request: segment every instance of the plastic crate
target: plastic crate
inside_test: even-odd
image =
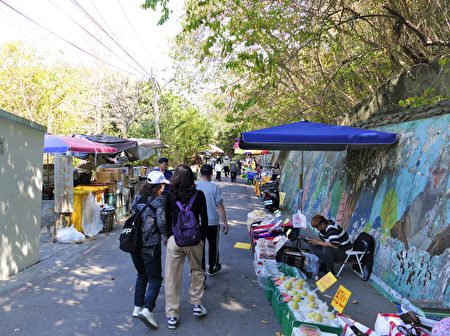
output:
[[[274,290],[272,294],[271,301],[272,308],[274,312],[276,318],[279,323],[281,324],[282,316],[284,312],[283,306],[284,308],[285,303],[281,301],[281,299],[280,294],[278,290]]]
[[[294,315],[291,310],[287,304],[286,303],[284,308],[280,323],[282,331],[284,335],[291,335],[292,333],[293,325],[296,320]]]
[[[286,251],[279,257],[279,261],[293,267],[295,267],[299,269],[304,269],[305,258],[306,257],[297,252],[294,252]]]

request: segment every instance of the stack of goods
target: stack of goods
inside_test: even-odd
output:
[[[129,177],[130,173],[128,167],[109,167],[106,165],[97,167],[97,170],[95,174],[96,178],[95,185],[103,185],[109,187],[105,195],[105,199],[106,203],[115,208],[117,217],[119,219],[123,218],[129,210],[129,204],[131,201],[129,185]]]
[[[268,215],[260,222],[256,222],[250,225],[250,236],[254,244],[259,239],[265,239],[272,240],[281,235],[283,231],[281,212],[279,212],[274,216]]]
[[[265,285],[266,295],[270,301],[276,316],[281,325],[284,335],[291,335],[294,324],[298,326],[300,322],[317,328],[322,331],[321,335],[325,335],[323,332],[327,332],[333,335],[342,335],[342,330],[334,312],[330,311],[328,305],[318,297],[315,290],[311,289],[305,281],[305,275],[293,267],[280,263],[278,263],[276,268],[272,267],[267,267],[259,273],[260,278],[263,274],[266,278]],[[259,281],[260,284],[264,282]]]
[[[254,223],[263,221],[266,215],[266,213],[262,210],[257,209],[247,214],[247,225],[249,232],[252,224]]]
[[[276,258],[275,245],[273,241],[264,239],[261,239],[256,242],[255,251],[255,256],[257,260],[275,260]]]

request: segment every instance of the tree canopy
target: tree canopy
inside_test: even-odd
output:
[[[217,90],[218,95],[212,103],[215,108],[227,114],[228,123],[235,125],[234,129],[243,129],[302,119],[333,122],[388,79],[420,63],[426,63],[437,57],[448,54],[450,45],[449,35],[448,8],[445,1],[409,0],[395,1],[345,1],[323,0],[295,1],[288,0],[268,1],[234,0],[186,0],[182,34],[178,35],[176,57],[181,62],[201,71],[194,71],[194,79],[186,82],[196,83],[202,75],[208,79],[210,87]],[[169,1],[145,0],[144,8],[156,9],[159,4],[162,8],[161,24],[167,20]]]

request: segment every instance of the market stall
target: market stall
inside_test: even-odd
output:
[[[251,213],[249,217],[249,231],[255,255],[255,271],[258,277],[258,281],[265,290],[267,296],[282,327],[284,335],[318,335],[322,334],[341,335],[355,335],[349,333],[351,321],[344,316],[340,315],[345,307],[347,301],[342,301],[348,291],[340,288],[332,302],[336,299],[340,305],[333,305],[334,310],[329,308],[318,296],[320,283],[330,281],[330,277],[335,277],[330,273],[319,279],[319,269],[318,258],[313,254],[305,251],[291,252],[283,247],[288,240],[287,236],[295,234],[294,227],[290,228],[286,232],[286,226],[291,220],[281,220],[280,214],[273,216],[266,214]],[[397,140],[396,134],[338,126],[306,122],[296,123],[242,133],[239,142],[239,150],[311,150],[338,151],[350,149],[360,149],[376,145],[393,145]],[[314,286],[305,282],[306,275],[318,280]],[[298,184],[300,189],[303,190],[303,162]],[[286,263],[290,265],[301,274],[291,271],[286,271]],[[362,325],[358,335],[370,330]],[[294,216],[292,223],[300,220]],[[301,219],[306,222],[306,216]]]
[[[74,228],[80,232],[88,230],[92,235],[92,231],[88,229],[86,221],[84,217],[88,209],[94,209],[100,206],[100,217],[97,219],[103,219],[103,224],[107,223],[108,225],[103,225],[103,231],[108,231],[112,229],[111,224],[111,218],[116,216],[116,207],[104,206],[108,203],[107,192],[110,186],[101,184],[90,184],[90,177],[87,182],[87,185],[78,185],[74,187],[74,172],[72,155],[76,153],[90,154],[94,154],[95,158],[103,154],[116,154],[118,149],[90,141],[84,138],[76,138],[67,136],[49,135],[45,135],[44,149],[44,153],[54,155],[52,171],[52,180],[53,184],[50,183],[50,165],[47,155],[46,176],[46,198],[53,202],[53,211],[59,218],[58,223],[53,223],[53,237],[56,237],[56,227],[68,226],[72,223]],[[92,194],[92,201],[88,196]],[[86,203],[90,200],[90,204]]]

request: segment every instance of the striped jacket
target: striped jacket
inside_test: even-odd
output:
[[[320,239],[331,244],[336,245],[345,250],[352,248],[351,240],[350,240],[349,236],[345,230],[340,226],[333,222],[335,221],[329,220],[327,228],[323,231],[319,233]]]

